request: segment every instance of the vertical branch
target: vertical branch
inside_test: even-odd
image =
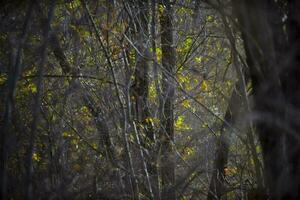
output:
[[[33,174],[32,162],[32,158],[36,136],[37,128],[39,121],[39,115],[40,111],[43,80],[43,74],[46,61],[47,53],[47,48],[49,36],[51,28],[51,21],[53,17],[54,13],[55,4],[55,0],[51,0],[50,3],[48,13],[48,17],[44,31],[44,42],[41,48],[41,59],[38,70],[37,75],[37,92],[34,99],[33,116],[33,120],[31,126],[31,130],[29,138],[29,146],[26,154],[26,158],[25,163],[26,173],[24,199],[33,199],[32,192],[33,194],[33,185],[32,187],[33,182],[32,178]]]
[[[162,186],[162,191],[161,198],[164,200],[171,200],[176,198],[175,190],[173,186],[175,181],[175,155],[174,150],[172,145],[174,138],[174,118],[173,113],[174,105],[174,91],[175,93],[174,85],[174,81],[172,77],[174,75],[175,63],[175,51],[173,41],[172,9],[171,4],[169,0],[163,0],[160,5],[163,9],[160,14],[161,38],[162,60],[162,67],[167,72],[162,74],[162,95],[163,99],[162,106],[162,112],[161,119],[162,127],[160,135],[161,155],[161,160],[160,167]]]
[[[26,12],[24,24],[22,29],[22,33],[20,39],[16,52],[12,52],[11,59],[11,64],[10,69],[11,69],[8,80],[8,87],[7,96],[5,102],[5,107],[3,125],[0,138],[0,171],[1,175],[0,182],[0,199],[7,199],[7,161],[8,157],[7,146],[6,142],[7,138],[12,132],[12,116],[14,107],[15,93],[17,82],[19,78],[21,71],[22,71],[21,67],[22,53],[23,49],[28,33],[30,25],[30,20],[32,15],[33,5],[33,0],[29,4],[27,12]]]
[[[225,116],[225,120],[232,126],[234,126],[238,117],[240,112],[244,109],[249,112],[251,112],[248,98],[246,90],[246,86],[249,81],[248,72],[242,69],[241,65],[238,59],[238,52],[236,48],[235,39],[227,21],[226,22],[225,14],[220,11],[221,15],[222,21],[225,27],[225,33],[230,43],[231,47],[231,51],[233,63],[237,74],[238,79],[233,90],[227,109]],[[229,143],[230,132],[228,130],[224,130],[229,128],[226,124],[222,124],[221,135],[218,139],[217,144],[216,157],[214,163],[214,171],[211,179],[210,186],[210,190],[207,199],[221,198],[221,196],[226,195],[225,186],[225,177],[226,175],[224,171],[228,161]],[[254,132],[252,123],[250,122],[247,128],[246,133],[248,139],[250,152],[252,157],[254,161],[255,174],[257,180],[258,190],[263,191],[263,178],[261,172],[261,165],[257,154],[253,136]]]
[[[157,113],[155,113],[155,117],[160,116],[161,116],[161,110],[162,102],[161,89],[159,79],[159,73],[158,69],[156,43],[156,14],[157,16],[156,9],[156,0],[151,0],[151,29],[150,27],[152,54],[153,60],[152,64],[153,66],[153,71],[154,81],[157,98],[158,106]],[[149,171],[152,173],[152,184],[154,192],[155,197],[156,199],[160,199],[159,177],[158,173],[157,162],[158,161],[156,151],[157,153],[157,138],[154,138],[154,145],[155,143],[154,153],[151,158],[152,166]],[[153,131],[154,137],[157,133],[157,130],[153,129]]]
[[[243,70],[238,58],[238,52],[236,48],[236,42],[234,38],[234,36],[226,20],[225,15],[222,15],[222,20],[225,26],[225,33],[229,40],[231,46],[233,63],[236,72],[238,76],[238,80],[240,80],[242,85],[240,86],[242,87],[240,93],[242,97],[241,101],[243,101],[246,105],[246,109],[249,113],[251,112],[250,103],[247,94],[247,84],[249,81],[249,72],[245,69]],[[255,145],[254,138],[254,129],[253,124],[250,120],[249,125],[249,131],[245,131],[248,139],[251,155],[254,161],[255,174],[256,176],[258,188],[259,190],[263,190],[263,178],[261,172],[261,164],[259,160]]]
[[[160,106],[162,105],[161,90],[159,79],[159,74],[157,58],[156,33],[156,0],[152,0],[151,3],[151,15],[152,13],[151,22],[151,37],[152,41],[151,42],[152,49],[153,55],[152,53],[153,61],[153,71],[155,87],[157,95],[158,105]],[[159,113],[161,109],[161,108],[159,106],[158,111]],[[157,114],[160,115],[160,113]]]
[[[144,155],[143,148],[142,150],[142,145],[140,139],[140,138],[137,127],[135,122],[133,122],[133,125],[135,134],[135,138],[137,142],[140,154],[141,160],[142,158],[143,167],[146,177],[148,188],[149,186],[150,199],[154,200],[154,196],[152,188],[152,185],[148,171],[149,162],[148,164],[147,161]]]
[[[221,129],[220,137],[218,138],[217,143],[216,156],[214,162],[214,169],[210,183],[209,188],[209,192],[206,200],[222,199],[220,198],[226,193],[225,182],[225,168],[227,164],[228,160],[229,146],[229,139],[230,135],[229,135],[232,130],[230,126],[234,125],[241,109],[243,102],[240,95],[243,88],[241,80],[238,80],[235,86],[231,95],[224,119],[228,123],[223,123]]]
[[[246,55],[253,87],[253,92],[254,108],[258,118],[254,123],[261,143],[265,170],[264,171],[265,180],[270,197],[270,199],[299,199],[299,183],[295,179],[300,173],[289,176],[290,164],[287,160],[289,149],[299,145],[298,140],[299,126],[290,126],[295,116],[287,120],[289,107],[292,105],[287,102],[288,98],[298,97],[297,90],[294,86],[299,84],[299,75],[298,64],[288,69],[287,65],[291,64],[294,60],[294,55],[288,55],[285,51],[292,48],[294,44],[297,44],[297,40],[290,44],[286,41],[288,34],[284,33],[284,24],[280,13],[279,2],[263,0],[259,1],[249,1],[233,1],[234,9],[235,14],[238,20],[244,43]],[[292,136],[293,145],[286,143],[287,137]],[[293,110],[299,110],[298,103],[292,106]],[[292,89],[290,94],[285,91],[285,86],[289,85],[287,88]],[[291,9],[286,12],[289,13],[297,7],[295,3]],[[292,25],[299,34],[299,30],[295,26],[297,23]],[[287,1],[287,7],[294,1]],[[296,154],[298,158],[298,149]]]
[[[144,146],[148,150],[149,154],[147,158],[141,154],[141,157],[143,157],[143,162],[147,164],[143,166],[149,186],[150,195],[152,199],[158,199],[158,184],[156,180],[157,176],[157,171],[154,157],[154,153],[153,149],[155,142],[155,135],[154,130],[150,121],[150,113],[148,105],[149,77],[149,59],[148,61],[149,53],[149,47],[148,43],[149,33],[148,23],[149,19],[149,2],[141,0],[138,3],[138,15],[137,31],[138,29],[137,38],[137,50],[141,53],[137,53],[137,57],[135,71],[135,77],[134,90],[136,110],[136,119],[138,123],[143,125],[137,128],[137,132],[144,132],[146,136],[145,141],[139,142],[139,144]],[[136,127],[135,123],[133,127]],[[149,179],[150,177],[151,181]]]

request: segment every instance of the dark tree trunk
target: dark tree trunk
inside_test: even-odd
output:
[[[148,105],[148,97],[149,77],[148,79],[149,63],[148,65],[149,60],[147,60],[149,57],[149,48],[147,42],[149,38],[148,22],[149,16],[149,10],[147,1],[139,1],[139,10],[137,27],[138,33],[137,37],[138,43],[137,45],[138,49],[136,66],[135,71],[135,77],[134,90],[136,109],[135,108],[136,114],[136,120],[144,126],[144,131],[151,142],[153,142],[154,138],[154,133],[150,123],[147,123],[148,119],[150,116]]]
[[[35,142],[38,125],[41,102],[43,79],[44,69],[46,61],[47,53],[47,48],[51,27],[51,21],[53,17],[55,4],[54,0],[50,2],[47,21],[45,25],[44,33],[43,37],[44,41],[42,45],[41,52],[41,59],[37,74],[38,78],[37,83],[37,92],[34,99],[35,103],[32,116],[33,116],[33,120],[31,126],[30,134],[29,139],[29,145],[28,149],[26,153],[25,163],[26,175],[25,173],[24,199],[33,199],[33,170],[32,157],[34,149]]]
[[[0,190],[0,199],[7,199],[7,169],[8,153],[8,149],[9,145],[7,143],[8,137],[11,137],[13,134],[13,125],[12,121],[14,109],[16,88],[18,80],[22,70],[22,66],[21,62],[23,53],[22,53],[25,42],[29,31],[30,23],[31,18],[33,10],[33,2],[31,1],[28,6],[28,9],[26,14],[21,36],[16,52],[15,53],[13,49],[11,53],[10,66],[10,71],[8,81],[7,92],[7,96],[5,100],[5,109],[4,114],[3,125],[1,125],[0,148]]]
[[[286,132],[286,150],[288,173],[288,178],[286,187],[288,187],[286,193],[284,197],[287,199],[300,199],[300,138],[299,140],[300,132],[300,125],[299,121],[300,115],[300,57],[300,1],[296,0],[288,0],[288,11],[287,28],[288,46],[287,50],[288,54],[284,56],[286,60],[286,65],[283,70],[281,80],[283,88],[283,93],[285,97],[285,125],[290,131]]]
[[[299,136],[300,128],[298,121],[300,104],[299,103],[300,94],[299,85],[300,80],[299,59],[299,37],[300,33],[299,24],[299,1],[287,1],[287,9],[288,17],[286,25],[287,30],[287,34],[284,33],[283,15],[280,11],[279,6],[280,1],[257,0],[251,1],[234,1],[235,10],[244,42],[246,55],[252,81],[254,102],[255,104],[254,116],[256,129],[262,146],[263,152],[265,171],[265,179],[269,195],[271,199],[300,199],[299,179],[300,175],[299,164]]]
[[[144,1],[139,1],[138,21],[136,24],[138,33],[137,34],[137,41],[138,41],[137,45],[138,49],[136,65],[135,70],[135,76],[134,91],[136,107],[135,112],[136,110],[136,115],[137,121],[144,124],[147,117],[149,117],[149,113],[147,104],[148,98],[148,88],[149,84],[148,75],[148,70],[149,68],[147,58],[149,56],[149,52],[147,42],[149,36],[148,23],[148,2]],[[148,133],[147,134],[150,139],[154,137]]]
[[[138,50],[135,71],[135,80],[134,87],[135,105],[136,121],[143,126],[142,127],[138,127],[139,133],[143,132],[146,136],[142,142],[142,146],[148,150],[149,154],[148,156],[143,156],[147,165],[145,171],[146,174],[149,173],[151,185],[149,187],[150,193],[153,199],[159,199],[157,172],[156,162],[154,149],[155,141],[155,133],[152,126],[150,112],[148,107],[148,103],[149,77],[149,60],[150,56],[149,45],[149,30],[148,26],[149,22],[149,1],[140,0],[138,3],[138,21],[136,24],[138,33],[137,34],[137,39],[138,43],[137,46]]]
[[[241,111],[241,108],[245,106],[242,96],[243,91],[244,87],[240,79],[236,84],[236,85],[232,92],[228,106],[224,119],[227,122],[222,124],[220,137],[217,141],[216,157],[214,163],[214,171],[211,180],[208,193],[207,200],[221,199],[222,195],[226,194],[225,181],[225,168],[228,161],[229,145],[230,132],[234,131],[233,128],[238,116]]]
[[[161,199],[166,200],[172,200],[176,199],[174,184],[175,180],[175,155],[173,147],[174,137],[174,122],[173,111],[174,107],[173,103],[174,99],[174,82],[173,78],[175,69],[175,51],[173,41],[172,8],[169,0],[163,0],[161,6],[165,7],[160,14],[161,36],[162,62],[163,71],[162,80],[162,91],[163,105],[162,104],[161,122],[162,126],[160,138],[161,148],[161,156],[160,169],[162,185],[162,190]]]
[[[221,134],[217,142],[217,146],[216,157],[214,162],[215,168],[211,180],[210,185],[210,189],[208,195],[208,199],[226,199],[226,195],[225,178],[224,168],[226,167],[228,161],[229,141],[230,133],[234,131],[233,129],[236,124],[236,120],[241,117],[242,112],[249,112],[250,110],[249,100],[247,95],[246,86],[249,82],[249,73],[246,67],[247,66],[243,66],[238,57],[238,52],[236,48],[236,40],[233,32],[229,25],[225,14],[221,12],[221,16],[225,27],[225,32],[231,45],[233,65],[235,68],[237,74],[238,80],[231,95],[231,96],[224,119],[227,122],[222,125]],[[257,186],[256,190],[262,192],[264,191],[263,180],[261,169],[261,164],[259,160],[255,145],[253,134],[253,127],[251,121],[246,128],[246,133],[248,141],[247,143],[253,159],[257,182]],[[228,130],[225,133],[224,127]]]

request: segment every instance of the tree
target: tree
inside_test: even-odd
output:
[[[299,145],[298,138],[299,126],[295,125],[295,118],[299,105],[297,100],[299,97],[299,89],[294,86],[298,84],[299,78],[299,71],[298,67],[299,61],[298,51],[299,45],[299,13],[299,2],[295,1],[278,2],[270,1],[234,1],[235,11],[237,17],[239,21],[238,25],[240,28],[244,42],[247,61],[250,71],[252,83],[255,108],[255,123],[262,147],[264,160],[265,172],[265,179],[271,199],[299,199],[299,193],[299,174],[298,153]],[[284,14],[288,16],[284,22],[283,19]],[[283,31],[286,27],[286,33]]]
[[[172,199],[176,199],[174,184],[175,182],[175,162],[173,145],[174,139],[174,119],[173,115],[174,105],[174,81],[173,79],[175,67],[175,54],[173,38],[172,5],[171,7],[170,1],[166,0],[167,1],[162,1],[160,5],[161,9],[160,18],[161,36],[162,66],[163,70],[162,74],[162,106],[161,121],[160,144],[161,158],[160,165],[160,169],[162,185],[162,192],[161,196],[162,200]]]
[[[69,1],[4,1],[0,9],[0,116],[1,134],[0,143],[1,199],[169,199],[267,199],[266,194],[272,199],[298,199],[299,181],[293,177],[298,177],[298,123],[298,36],[298,3],[293,0],[272,1],[268,0],[241,1],[189,0],[174,1],[166,0],[73,0]],[[52,7],[53,17],[48,17]]]
[[[43,31],[44,32],[43,36],[44,41],[41,47],[41,57],[40,66],[37,73],[38,78],[37,83],[37,92],[35,96],[35,104],[33,110],[33,117],[31,126],[31,130],[29,140],[29,144],[28,148],[25,162],[26,166],[26,175],[24,189],[24,199],[32,199],[32,183],[33,185],[32,176],[33,170],[32,161],[35,139],[36,141],[37,128],[39,121],[39,116],[41,103],[41,99],[43,82],[44,66],[46,62],[47,49],[50,32],[51,26],[51,22],[54,14],[55,2],[56,1],[51,1],[50,5],[49,3],[49,8],[47,21],[45,25],[46,25]]]

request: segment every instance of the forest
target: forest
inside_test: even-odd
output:
[[[0,0],[0,200],[69,200],[73,199],[122,200],[300,200],[300,0]]]

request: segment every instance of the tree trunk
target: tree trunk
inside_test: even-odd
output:
[[[226,19],[226,15],[223,13],[221,13],[222,20],[224,24],[226,36],[227,36],[231,45],[232,53],[233,64],[235,68],[237,74],[238,80],[232,93],[228,107],[225,116],[225,121],[229,123],[233,127],[235,126],[236,120],[241,112],[246,111],[251,112],[246,90],[246,86],[249,81],[249,73],[246,68],[242,68],[241,64],[238,58],[238,53],[236,47],[236,42],[232,31]],[[225,192],[224,180],[226,175],[224,173],[224,168],[226,167],[228,160],[228,149],[230,144],[228,144],[230,135],[228,135],[232,130],[227,131],[228,133],[224,132],[223,127],[227,126],[228,129],[233,129],[224,123],[221,131],[221,135],[218,141],[215,162],[215,167],[216,171],[214,171],[210,184],[210,189],[208,195],[208,199],[220,199]],[[264,190],[263,182],[263,178],[261,172],[261,164],[258,157],[254,141],[253,132],[253,127],[250,121],[249,125],[245,131],[247,136],[249,149],[254,162],[255,173],[256,177],[257,185],[257,190],[263,192]],[[225,156],[224,158],[221,156]]]
[[[285,124],[291,131],[286,132],[286,151],[288,171],[288,177],[287,184],[283,187],[288,187],[284,198],[289,199],[300,199],[300,138],[299,140],[300,128],[299,119],[300,111],[299,113],[300,107],[300,62],[300,4],[299,0],[289,0],[288,3],[287,35],[288,37],[288,49],[286,57],[287,63],[283,70],[281,79],[283,87],[283,91],[285,98]]]
[[[207,200],[221,199],[222,195],[226,193],[225,182],[225,169],[228,161],[229,145],[230,132],[233,132],[232,128],[234,125],[240,113],[244,103],[242,96],[243,88],[242,80],[238,80],[232,93],[230,99],[226,113],[224,119],[227,122],[222,124],[220,136],[217,141],[217,145],[216,156],[214,163],[214,169],[211,180],[208,193]]]
[[[41,59],[37,74],[38,78],[37,83],[37,92],[34,99],[35,103],[32,116],[33,116],[33,120],[31,125],[31,129],[29,139],[29,145],[28,149],[26,153],[25,167],[26,171],[25,180],[24,195],[24,199],[33,199],[33,182],[32,178],[33,174],[32,158],[36,136],[39,119],[41,117],[39,117],[41,102],[42,91],[44,68],[46,62],[47,52],[47,48],[50,30],[51,28],[51,21],[54,15],[55,1],[51,1],[49,7],[48,13],[48,17],[44,31],[44,41],[42,45],[41,52]]]
[[[150,112],[148,106],[149,75],[149,60],[150,54],[148,41],[149,39],[149,30],[148,26],[149,16],[149,1],[140,0],[138,3],[138,21],[136,24],[138,33],[137,34],[137,48],[139,52],[137,52],[137,57],[135,71],[135,81],[133,91],[135,98],[135,107],[136,121],[143,126],[142,127],[138,126],[137,127],[138,132],[140,136],[136,137],[141,139],[141,145],[148,150],[149,154],[148,156],[141,156],[145,159],[146,165],[144,167],[145,175],[148,180],[147,174],[149,174],[151,183],[148,187],[151,198],[159,199],[156,162],[154,149],[155,141],[155,134],[152,126]],[[145,133],[146,137],[140,137],[142,132]],[[144,155],[142,151],[141,150],[141,155]]]
[[[161,117],[161,124],[162,126],[160,135],[161,151],[161,159],[160,166],[161,180],[162,190],[161,199],[166,200],[175,200],[176,198],[175,190],[174,186],[175,178],[175,153],[173,148],[174,136],[174,119],[173,115],[174,103],[174,79],[173,79],[175,68],[175,51],[173,41],[172,8],[169,0],[163,0],[160,6],[164,7],[163,8],[160,14],[161,36],[162,62],[163,73],[162,76],[162,95],[163,101]]]
[[[15,96],[15,92],[18,80],[22,70],[21,64],[23,47],[26,40],[28,34],[33,7],[33,3],[32,0],[29,4],[24,23],[20,40],[16,52],[12,49],[11,56],[10,71],[8,81],[7,92],[7,96],[5,100],[5,109],[4,113],[3,126],[1,126],[0,147],[0,171],[1,175],[0,182],[0,199],[7,199],[7,172],[8,150],[7,137],[12,136],[13,130],[12,116],[14,111]]]
[[[254,116],[256,129],[262,146],[265,170],[265,179],[269,195],[271,199],[300,199],[300,186],[299,152],[299,136],[300,128],[299,123],[295,121],[298,118],[300,105],[299,103],[300,91],[298,86],[300,78],[299,61],[299,48],[300,50],[299,37],[300,33],[299,26],[299,1],[287,1],[287,8],[288,17],[286,26],[288,38],[284,32],[283,15],[280,11],[279,6],[279,2],[263,0],[247,1],[234,1],[235,11],[242,35],[253,87],[253,94],[255,106]]]

